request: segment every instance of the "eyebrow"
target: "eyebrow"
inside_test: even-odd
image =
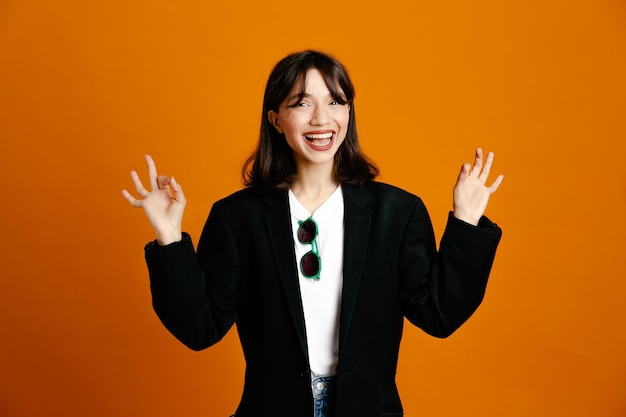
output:
[[[288,97],[286,101],[289,102],[290,102],[296,99],[301,99],[310,97],[310,94],[304,93],[296,93]]]

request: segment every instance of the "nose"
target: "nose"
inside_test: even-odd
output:
[[[327,108],[323,105],[316,105],[313,112],[311,120],[311,124],[321,126],[328,124],[330,120],[330,116]]]

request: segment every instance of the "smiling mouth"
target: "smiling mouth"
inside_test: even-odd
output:
[[[307,141],[312,144],[318,146],[324,146],[329,144],[332,140],[334,133],[332,132],[326,132],[328,133],[310,134],[305,134],[304,136]]]

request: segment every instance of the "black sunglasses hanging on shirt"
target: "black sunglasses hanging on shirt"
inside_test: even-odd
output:
[[[318,229],[317,224],[313,218],[311,217],[303,221],[298,221],[299,225],[297,236],[299,241],[304,244],[312,244],[311,250],[304,255],[303,256],[300,261],[300,270],[305,277],[318,281],[320,277],[321,267],[321,259],[319,255],[317,239]]]

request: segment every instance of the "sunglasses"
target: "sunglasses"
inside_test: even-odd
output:
[[[300,261],[300,270],[305,277],[315,280],[319,280],[321,269],[321,259],[319,255],[317,240],[318,228],[316,223],[312,217],[310,217],[304,221],[299,221],[299,227],[297,233],[298,240],[304,244],[312,244],[312,249],[303,256]]]

